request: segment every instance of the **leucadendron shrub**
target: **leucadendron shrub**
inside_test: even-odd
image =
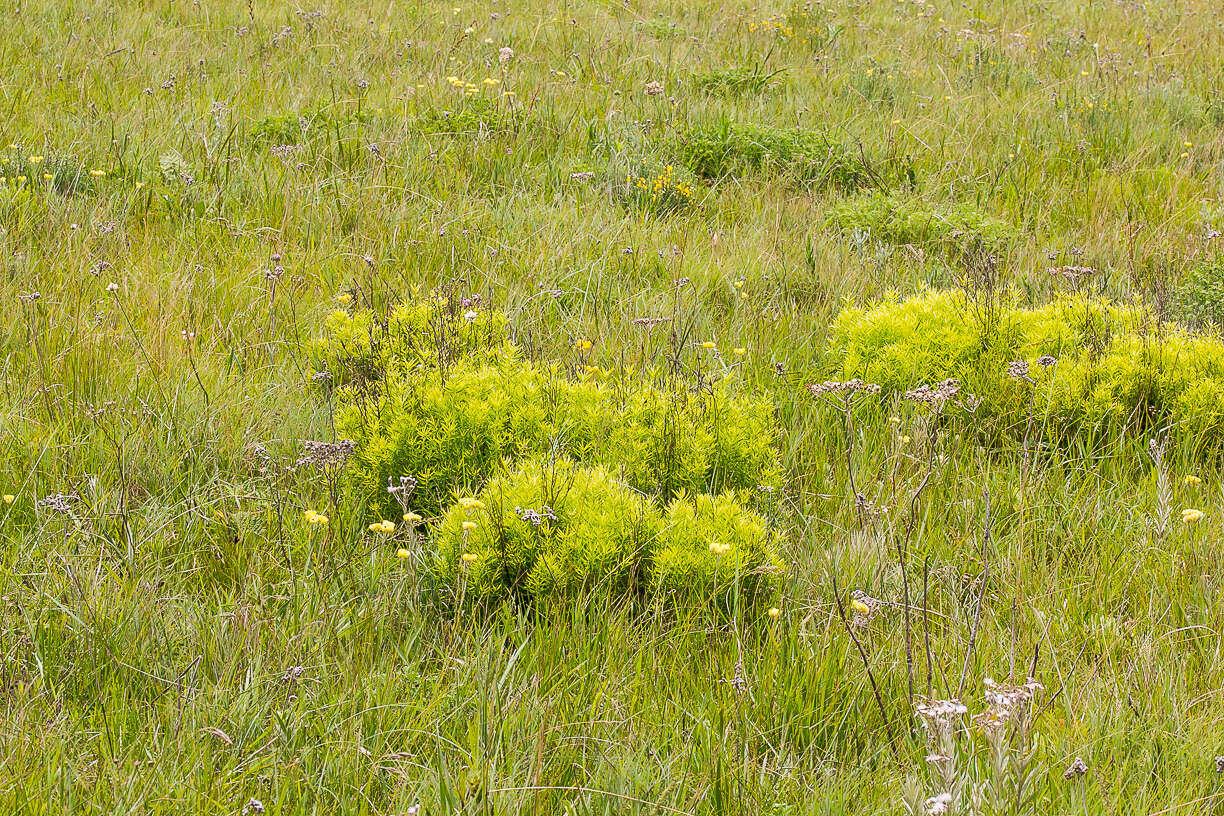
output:
[[[1004,303],[985,310],[958,291],[933,291],[907,299],[845,308],[832,324],[832,344],[843,377],[859,377],[898,394],[920,384],[954,378],[983,401],[978,413],[1015,426],[1027,425],[1030,415],[1060,438],[1072,431],[1087,434],[1115,434],[1123,430],[1166,431],[1178,435],[1199,450],[1219,451],[1224,437],[1224,345],[1216,337],[1193,334],[1171,324],[1155,324],[1137,310],[1101,299],[1064,297],[1034,309]]]
[[[646,593],[676,601],[748,606],[776,589],[781,570],[773,535],[764,519],[745,508],[730,495],[679,495],[665,509],[626,486],[605,469],[583,467],[569,460],[531,463],[493,479],[477,496],[460,498],[446,514],[437,532],[437,573],[472,598],[501,598],[512,596],[539,602],[573,596],[580,591],[604,591],[620,596]]]
[[[335,390],[337,433],[356,442],[348,473],[351,486],[379,513],[393,513],[399,505],[385,490],[388,481],[410,474],[418,483],[409,498],[411,510],[429,518],[438,515],[455,493],[472,493],[503,469],[536,458],[560,456],[607,469],[629,487],[663,504],[681,491],[717,493],[774,485],[780,477],[772,406],[725,383],[698,393],[683,387],[658,387],[638,372],[592,372],[573,378],[555,364],[527,361],[505,335],[505,316],[486,310],[457,312],[436,299],[397,308],[381,323],[367,313],[336,313],[328,321],[329,336],[317,347],[316,360]]]

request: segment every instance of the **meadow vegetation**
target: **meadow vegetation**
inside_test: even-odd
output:
[[[1224,22],[1213,3],[830,0],[765,6],[652,0],[319,5],[84,2],[11,4],[0,11],[5,110],[0,145],[0,436],[0,812],[18,814],[917,814],[1206,814],[1224,809],[1224,484],[1224,204]]]

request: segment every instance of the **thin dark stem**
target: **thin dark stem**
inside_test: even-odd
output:
[[[853,629],[844,609],[835,573],[831,573],[835,604],[839,616],[851,640],[858,652],[868,678],[874,698],[884,722],[890,747],[895,755],[897,751],[893,729],[880,693],[879,688],[863,645],[854,633]]]

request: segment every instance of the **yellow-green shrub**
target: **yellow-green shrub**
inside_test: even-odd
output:
[[[318,358],[341,386],[337,392],[336,432],[357,443],[348,474],[352,485],[381,511],[393,512],[398,504],[384,491],[389,479],[410,475],[419,482],[410,499],[412,509],[428,517],[440,513],[451,493],[477,490],[508,463],[511,467],[525,459],[560,455],[605,467],[632,488],[664,502],[682,490],[715,493],[773,483],[778,475],[773,414],[767,403],[738,393],[726,383],[696,394],[682,388],[662,389],[634,371],[568,377],[557,366],[526,361],[504,336],[505,317],[489,312],[456,321],[436,315],[438,303],[397,307],[384,328],[366,313],[332,319],[330,338],[318,345]]]
[[[1001,418],[1024,419],[1029,406],[1028,387],[1036,389],[1031,407],[1053,429],[1117,430],[1125,426],[1157,430],[1166,426],[1215,448],[1224,429],[1224,345],[1216,338],[1192,334],[1168,324],[1156,331],[1133,310],[1100,299],[1062,298],[1038,308],[1000,305],[993,320],[982,319],[980,311],[960,292],[944,291],[863,307],[847,307],[832,324],[833,348],[845,377],[860,377],[893,392],[954,377],[983,400],[983,412]],[[1011,361],[1026,361],[1032,383],[1009,375],[1006,369]]]
[[[658,512],[650,501],[635,493],[601,469],[583,468],[566,459],[551,463],[529,462],[521,469],[493,479],[479,494],[478,505],[453,504],[437,531],[438,574],[445,581],[463,581],[466,592],[478,597],[499,597],[510,594],[540,599],[571,594],[582,588],[599,588],[622,594],[637,582],[660,523]],[[465,521],[475,528],[464,529]]]
[[[687,495],[677,497],[665,511],[600,468],[586,468],[566,459],[553,463],[527,462],[523,468],[495,478],[476,496],[451,505],[437,531],[438,576],[474,597],[504,597],[510,595],[538,600],[568,596],[593,587],[620,595],[639,593],[647,588],[674,598],[695,601],[733,602],[732,590],[738,589],[738,601],[746,607],[775,587],[781,569],[766,522],[729,496]]]
[[[731,495],[686,495],[676,497],[667,509],[661,531],[654,543],[650,573],[656,590],[669,595],[683,598],[716,600],[725,603],[735,603],[730,593],[737,590],[740,604],[749,605],[775,585],[782,566],[776,554],[775,536],[761,517],[746,510]]]

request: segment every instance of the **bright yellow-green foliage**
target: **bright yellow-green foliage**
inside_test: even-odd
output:
[[[782,570],[767,523],[729,496],[680,495],[665,510],[627,487],[606,470],[581,467],[566,459],[553,462],[530,461],[521,469],[493,479],[477,496],[451,505],[437,531],[437,573],[446,582],[458,582],[466,592],[478,597],[517,596],[542,601],[573,596],[581,590],[621,595],[652,590],[668,598],[746,606],[777,586]]]
[[[992,310],[957,291],[934,292],[864,308],[848,306],[833,323],[833,341],[845,376],[860,377],[895,392],[953,377],[981,399],[986,412],[1022,423],[1030,410],[1056,430],[1117,431],[1130,427],[1151,430],[1171,429],[1181,438],[1193,439],[1201,447],[1218,450],[1224,438],[1224,344],[1216,337],[1191,334],[1172,325],[1157,325],[1142,312],[1097,299],[1063,297],[1037,309],[1001,304]],[[1009,364],[1020,360],[1027,365],[1028,379],[1008,373]]]
[[[777,486],[776,426],[769,405],[723,381],[696,393],[673,387],[658,387],[634,370],[589,372],[569,377],[557,365],[527,361],[502,333],[505,316],[490,310],[456,310],[451,303],[435,298],[397,307],[385,324],[367,312],[333,314],[328,321],[329,336],[317,346],[318,359],[342,386],[336,391],[336,432],[358,443],[349,472],[352,483],[377,508],[391,512],[398,504],[384,491],[388,481],[411,475],[418,483],[411,497],[412,509],[428,517],[438,514],[455,491],[476,491],[501,468],[528,458],[561,455],[607,468],[632,488],[664,502],[681,491],[718,492]]]
[[[783,566],[777,556],[776,533],[770,530],[760,516],[746,511],[734,497],[686,494],[677,497],[666,510],[658,539],[654,544],[650,574],[659,591],[672,596],[713,599],[732,608],[737,603],[749,605],[775,584]]]

